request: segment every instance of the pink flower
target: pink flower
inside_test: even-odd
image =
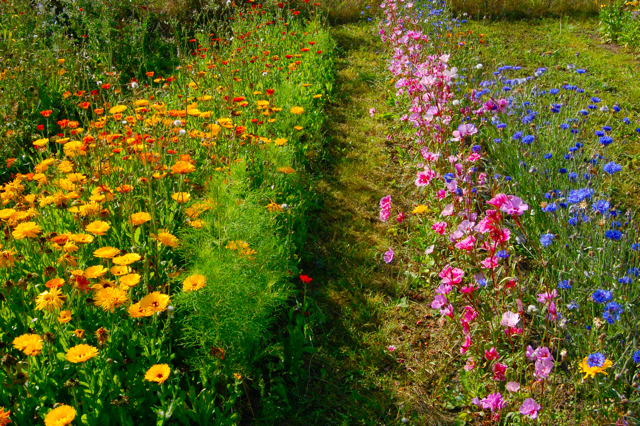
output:
[[[513,196],[509,196],[508,202],[501,205],[500,210],[510,215],[514,216],[518,216],[523,215],[524,211],[528,210],[528,205],[523,203],[522,199],[518,197]]]
[[[551,372],[554,366],[554,360],[547,358],[539,358],[535,364],[535,370],[534,374],[537,378],[541,379],[545,379]]]
[[[432,309],[439,309],[446,305],[448,302],[448,298],[442,295],[436,295],[431,305]]]
[[[506,380],[505,376],[505,372],[507,368],[507,366],[498,362],[494,366],[492,370],[494,374],[493,379],[493,380],[500,381],[504,381]]]
[[[467,286],[463,286],[460,290],[463,294],[472,294],[477,288],[472,282],[471,284]]]
[[[396,349],[396,347],[392,345],[390,347],[389,345],[387,349],[391,352],[395,351]]]
[[[511,392],[518,392],[520,388],[520,384],[517,382],[515,382],[511,381],[506,384],[506,389]]]
[[[437,198],[440,199],[440,200],[445,198],[447,194],[447,192],[443,189],[439,189],[437,193]]]
[[[471,344],[471,339],[470,335],[466,335],[465,338],[465,343],[461,346],[460,351],[461,354],[465,354],[468,350]]]
[[[471,162],[475,162],[479,159],[482,158],[481,155],[480,155],[476,153],[472,153],[468,158],[468,161]]]
[[[481,260],[481,264],[484,268],[492,270],[496,268],[499,264],[498,259],[496,256],[490,256],[492,257],[488,257],[482,261]]]
[[[416,178],[415,183],[416,186],[421,187],[427,186],[435,176],[435,172],[426,166],[424,171],[419,171]]]
[[[462,280],[463,274],[464,276],[464,271],[458,268],[451,268],[450,265],[446,265],[443,269],[439,274],[439,277],[442,278],[442,283],[447,284],[459,284]]]
[[[371,117],[375,117],[374,116],[376,112],[375,108],[370,108],[369,113]]]
[[[495,347],[493,347],[488,350],[485,351],[485,358],[490,361],[496,359],[498,359],[499,355]]]
[[[477,129],[473,124],[469,123],[464,123],[464,124],[459,125],[457,130],[453,131],[453,140],[455,141],[459,141],[465,137],[468,136],[475,134],[479,131]]]
[[[531,398],[524,399],[524,401],[519,410],[519,412],[523,415],[529,416],[532,420],[537,418],[538,412],[541,408],[541,406],[535,402],[535,400]]]
[[[396,218],[396,220],[398,223],[402,223],[404,221],[405,217],[404,213],[403,212],[399,212]]]
[[[394,252],[390,247],[387,252],[384,253],[384,262],[388,264],[392,262],[394,258]]]
[[[473,357],[469,357],[464,367],[463,367],[466,372],[473,370],[474,367],[475,369],[476,363],[476,362],[474,358]]]
[[[557,297],[557,291],[558,290],[554,289],[550,292],[546,292],[538,294],[537,301],[541,303],[548,303]]]
[[[515,327],[518,323],[520,320],[519,314],[508,311],[502,314],[502,319],[500,324],[504,327]]]
[[[452,216],[454,207],[453,204],[449,204],[447,205],[446,205],[441,214],[441,215],[446,217],[448,216]]]
[[[432,225],[432,229],[438,234],[443,235],[446,231],[447,223],[445,222],[437,222]]]
[[[487,173],[480,173],[478,176],[478,185],[482,185],[481,186],[485,184],[485,180],[487,175],[485,174]]]
[[[501,394],[499,392],[489,395],[480,401],[483,409],[491,409],[492,414],[497,411],[501,411],[504,405],[504,401]]]
[[[421,154],[424,159],[425,160],[431,162],[435,162],[439,159],[440,155],[441,154],[436,153],[432,153],[427,149],[429,148],[425,147],[421,149]]]
[[[438,294],[445,295],[450,293],[452,289],[452,285],[448,283],[441,283],[440,286],[434,291]]]
[[[446,316],[447,316],[453,319],[454,317],[453,312],[453,308],[452,304],[450,304],[440,310],[440,314]]]
[[[469,235],[469,236],[462,240],[456,244],[455,245],[456,248],[470,252],[473,250],[475,241],[476,241],[475,237],[473,235]]]
[[[498,194],[487,202],[489,204],[499,209],[506,203],[509,201],[507,196],[506,195],[501,193],[502,194]]]

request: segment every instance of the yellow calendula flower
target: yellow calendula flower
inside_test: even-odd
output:
[[[65,426],[70,424],[75,418],[77,413],[74,408],[64,404],[62,404],[50,411],[45,418],[45,426]]]
[[[412,213],[417,214],[423,214],[429,211],[429,210],[428,206],[424,205],[419,205],[413,209],[412,212]]]
[[[126,292],[118,288],[114,287],[108,287],[100,289],[96,292],[94,300],[94,305],[103,309],[106,311],[114,312],[115,308],[127,302],[128,301],[128,297]]]
[[[179,244],[179,239],[175,236],[171,234],[168,230],[164,229],[159,229],[157,235],[152,234],[152,238],[157,241],[166,246],[171,247],[177,247]]]
[[[41,231],[41,228],[34,222],[26,222],[18,224],[12,233],[12,235],[15,239],[32,238],[36,238]]]
[[[90,279],[98,278],[104,275],[108,272],[106,268],[104,266],[100,265],[95,265],[97,266],[92,266],[85,269],[84,273],[84,277]]]
[[[130,306],[128,309],[129,316],[132,318],[139,318],[151,316],[154,314],[154,311],[150,309],[145,309],[141,307],[140,302],[139,302]]]
[[[156,291],[156,292],[151,293],[140,300],[140,305],[141,309],[145,310],[149,310],[153,313],[158,312],[162,312],[166,310],[170,301],[170,297],[167,295]]]
[[[170,367],[166,364],[158,364],[153,366],[146,372],[145,377],[145,381],[155,382],[161,384],[166,381],[170,374]]]
[[[185,192],[177,192],[172,195],[171,198],[179,203],[185,203],[189,201],[191,197],[189,193]]]
[[[304,113],[304,109],[301,107],[296,106],[296,107],[291,108],[290,112],[293,114],[300,115]]]
[[[121,105],[117,105],[111,108],[110,107],[109,113],[112,114],[116,114],[121,113],[127,110],[127,106]]]
[[[98,355],[98,349],[92,346],[85,344],[79,344],[69,349],[66,354],[66,358],[69,362],[74,363],[82,363]]]
[[[120,250],[116,248],[112,247],[103,247],[94,251],[93,255],[98,258],[102,258],[109,259],[113,258],[119,254]]]
[[[183,291],[188,292],[196,291],[204,287],[206,282],[206,278],[204,275],[196,274],[188,277],[183,281]]]
[[[133,287],[139,283],[142,277],[138,274],[132,273],[134,274],[130,274],[124,275],[119,278],[119,282],[121,287],[121,289],[126,290]]]
[[[60,309],[64,302],[65,297],[61,292],[59,288],[53,288],[48,291],[42,292],[36,299],[36,310],[44,310],[51,311],[55,310]]]
[[[151,216],[149,213],[143,212],[138,212],[131,215],[130,218],[131,223],[136,226],[147,222],[151,220]]]
[[[39,354],[43,347],[43,340],[39,335],[35,334],[24,334],[20,336],[15,338],[12,343],[15,348],[21,351],[25,354],[30,356],[34,356]]]
[[[194,165],[187,161],[179,161],[171,167],[171,171],[175,174],[187,174],[196,171],[196,167]]]
[[[118,276],[122,276],[127,274],[132,271],[130,270],[132,269],[127,266],[121,265],[115,265],[110,268],[110,271],[113,275]]]
[[[90,233],[95,235],[102,236],[106,234],[106,233],[110,228],[110,227],[109,223],[102,221],[94,221],[86,226],[85,230]]]
[[[70,322],[72,318],[71,315],[71,311],[69,310],[64,310],[60,312],[58,317],[57,319],[59,323],[66,323]]]
[[[140,254],[134,253],[127,253],[127,254],[114,258],[113,259],[113,263],[117,265],[124,266],[129,265],[140,260],[141,258]]]
[[[93,242],[94,238],[92,235],[86,234],[69,234],[69,239],[77,243],[88,244],[92,242]]]
[[[284,146],[286,144],[287,140],[283,138],[277,138],[276,140],[275,138],[274,144],[280,146]]]

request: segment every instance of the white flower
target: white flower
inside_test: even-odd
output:
[[[178,127],[182,126],[182,122],[179,120],[175,120],[173,124],[173,125]]]
[[[184,129],[180,129],[178,133],[180,137],[181,136],[182,136],[186,134],[186,131]]]
[[[476,65],[476,69],[477,69],[479,70],[483,68],[483,64],[480,63]]]

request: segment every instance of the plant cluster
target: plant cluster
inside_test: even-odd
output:
[[[627,0],[613,0],[607,3],[603,2],[600,6],[600,30],[605,41],[619,44],[627,47],[640,48],[640,10],[638,0],[629,1]]]
[[[239,398],[247,388],[245,379],[259,355],[273,313],[290,295],[288,280],[297,268],[296,250],[304,240],[308,183],[301,169],[317,149],[324,99],[331,90],[332,42],[313,3],[299,9],[280,2],[265,4],[250,2],[241,8],[231,4],[226,34],[200,33],[187,40],[189,55],[178,57],[179,66],[169,71],[147,70],[142,78],[133,77],[122,85],[120,69],[101,68],[106,64],[78,69],[73,78],[66,79],[67,52],[55,51],[56,82],[50,88],[67,103],[32,104],[38,111],[28,124],[21,123],[31,147],[5,162],[11,178],[1,187],[3,233],[1,238],[0,345],[0,423],[64,425],[74,422],[90,425],[132,424],[236,424],[240,419]],[[21,81],[22,69],[12,68],[2,74],[9,82]],[[127,32],[104,33],[107,44],[117,45]],[[10,16],[22,28],[31,14]],[[140,48],[149,34],[142,28],[141,37],[131,41]],[[4,123],[3,134],[10,134],[13,123]],[[87,7],[104,7],[92,1]]]
[[[583,77],[589,70],[580,66],[580,60],[548,69],[505,64],[487,71],[480,57],[485,38],[464,30],[465,21],[452,17],[446,2],[440,0],[422,3],[391,0],[382,4],[384,16],[379,32],[392,55],[388,69],[396,90],[397,122],[391,125],[389,137],[410,142],[405,153],[415,168],[411,191],[416,204],[409,213],[394,206],[391,193],[380,201],[380,219],[407,233],[407,262],[421,284],[435,291],[431,304],[454,343],[450,347],[457,378],[451,399],[460,410],[458,421],[464,423],[481,417],[497,423],[524,424],[538,419],[555,424],[570,418],[574,421],[589,418],[622,424],[636,420],[640,343],[637,329],[640,265],[636,217],[610,196],[619,172],[622,147],[639,139],[638,117],[584,84]],[[417,350],[409,343],[389,348],[400,361]],[[390,248],[383,258],[388,263],[400,260]],[[582,412],[585,407],[596,408],[592,413]]]

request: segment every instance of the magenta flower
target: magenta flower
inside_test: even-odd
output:
[[[435,176],[435,172],[426,166],[424,171],[419,171],[415,180],[415,185],[419,187],[423,187],[428,185]]]
[[[518,197],[512,196],[508,196],[509,200],[505,203],[500,206],[500,210],[510,215],[515,216],[521,216],[524,212],[524,211],[528,210],[528,205],[524,203],[522,199]]]
[[[385,222],[390,218],[391,210],[391,198],[388,194],[380,200],[380,217],[381,221]]]
[[[494,374],[493,379],[493,380],[500,381],[504,381],[506,380],[505,375],[505,371],[506,373],[507,366],[498,362],[494,366],[492,370]]]
[[[473,235],[469,235],[469,236],[455,244],[455,247],[462,250],[466,250],[466,251],[470,252],[474,249],[476,239]]]
[[[394,253],[392,249],[390,247],[387,252],[384,253],[384,261],[388,264],[392,262],[394,258]]]
[[[405,217],[404,213],[402,212],[400,212],[396,217],[396,221],[400,224],[404,221]]]
[[[487,257],[487,258],[480,262],[483,268],[484,268],[492,270],[496,268],[499,264],[499,258],[495,256],[490,256],[492,257]]]
[[[490,361],[496,359],[498,359],[499,355],[495,347],[493,347],[488,350],[485,351],[485,358]]]
[[[519,410],[519,412],[523,415],[529,416],[532,420],[537,418],[538,412],[541,408],[541,406],[535,402],[535,400],[531,398],[524,399],[524,401]]]
[[[445,222],[437,222],[432,225],[432,229],[438,234],[443,235],[446,231],[447,223]]]
[[[469,123],[465,123],[458,126],[457,130],[453,131],[453,140],[455,141],[459,141],[465,137],[470,136],[477,133],[478,131],[476,127],[473,124]]]
[[[469,348],[471,344],[471,339],[470,335],[466,335],[465,338],[465,343],[461,346],[460,351],[461,354],[465,354]]]
[[[375,117],[374,116],[376,112],[375,108],[370,108],[369,113],[371,117]]]
[[[449,301],[448,301],[447,297],[446,297],[442,295],[436,295],[431,305],[432,309],[439,309],[446,305]]]
[[[501,411],[504,406],[504,401],[501,394],[499,392],[490,394],[485,398],[480,401],[483,409],[491,409],[492,414],[493,413]]]
[[[443,269],[439,274],[439,277],[442,278],[442,283],[447,284],[459,284],[462,280],[463,274],[464,276],[464,271],[458,268],[451,268],[450,265],[446,265]]]
[[[499,194],[498,194],[487,202],[489,204],[499,209],[505,204],[509,201],[507,195],[501,193]]]
[[[506,389],[511,392],[518,392],[520,388],[520,384],[517,382],[515,382],[511,381],[506,384]]]
[[[463,367],[466,372],[473,370],[474,367],[475,369],[476,363],[476,362],[474,358],[473,357],[469,357],[464,367]]]

